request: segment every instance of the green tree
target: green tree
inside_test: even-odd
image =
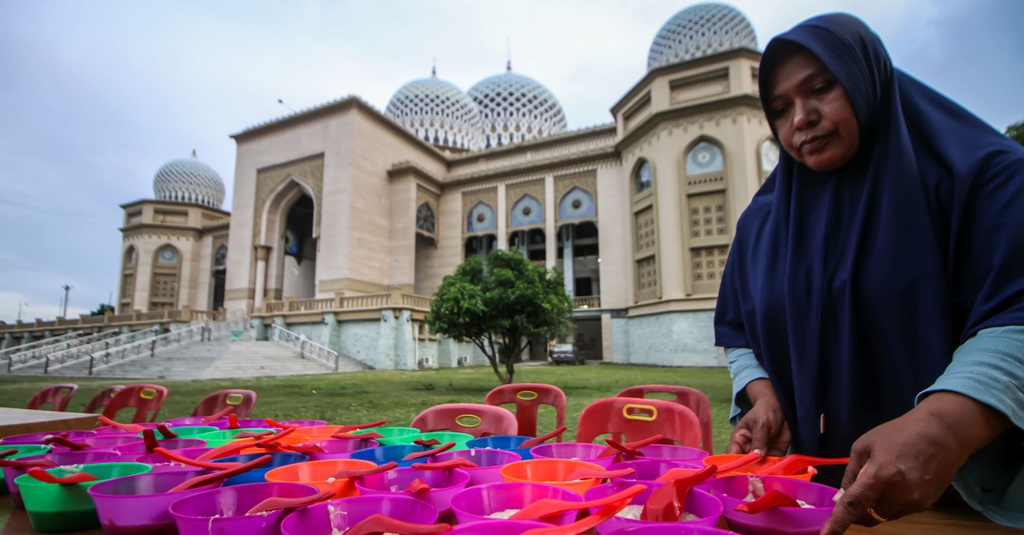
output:
[[[101,316],[111,312],[111,314],[115,313],[115,308],[108,304],[100,304],[96,310],[90,312],[89,316]]]
[[[1019,122],[1012,124],[1007,127],[1005,132],[1007,136],[1022,145],[1024,145],[1024,121],[1019,121]]]
[[[534,264],[517,251],[495,250],[485,258],[473,256],[460,265],[453,274],[445,277],[435,295],[426,321],[431,331],[460,342],[473,342],[488,359],[495,374],[503,384],[513,382],[514,364],[535,339],[549,340],[571,333],[573,326],[570,318],[575,304],[565,291],[562,274]]]

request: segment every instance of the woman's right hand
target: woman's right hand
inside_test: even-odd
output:
[[[726,453],[735,454],[744,454],[757,449],[765,455],[782,456],[788,452],[792,439],[789,427],[770,382],[764,378],[749,382],[745,389],[748,396],[752,403],[752,407],[736,426],[730,438]]]

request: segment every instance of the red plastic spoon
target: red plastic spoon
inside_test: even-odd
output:
[[[18,453],[17,449],[11,448],[13,449],[9,449],[1,451],[0,452],[0,458],[3,458]]]
[[[806,472],[807,468],[811,466],[826,465],[836,465],[849,464],[850,457],[838,458],[827,458],[815,457],[798,454],[792,454],[784,457],[773,464],[766,466],[754,471],[755,474],[762,475],[791,475]]]
[[[799,503],[794,499],[786,494],[776,489],[772,489],[760,497],[750,502],[746,502],[739,505],[734,510],[751,514],[755,514],[777,507],[800,507]]]
[[[210,423],[220,419],[234,411],[234,406],[228,406],[211,415],[204,417],[201,421],[201,423]]]
[[[444,533],[451,530],[451,525],[445,523],[431,524],[415,524],[399,520],[379,514],[374,514],[357,523],[343,533],[343,535],[367,535],[385,533],[396,533],[404,535],[424,535]]]
[[[252,442],[236,443],[229,443],[213,449],[199,456],[197,460],[204,461],[232,455],[244,449],[257,445],[268,444],[294,432],[296,429],[285,429],[275,435],[267,436]]]
[[[273,427],[282,429],[293,428],[297,428],[301,426],[295,424],[286,424],[280,423],[271,418],[265,418],[265,422],[269,425]]]
[[[76,451],[92,448],[89,444],[85,443],[74,442],[70,440],[63,435],[53,435],[43,439],[43,443],[49,445],[56,444],[70,449]]]
[[[283,509],[290,509],[314,504],[334,497],[335,492],[331,490],[326,490],[312,496],[297,498],[270,497],[257,504],[247,511],[245,515],[253,515]]]
[[[146,427],[135,424],[125,424],[114,421],[104,416],[99,416],[97,420],[108,426],[120,429],[129,433],[138,433],[144,430]]]
[[[563,425],[551,432],[527,440],[520,444],[516,449],[528,449],[540,444],[550,439],[560,435],[566,431],[568,427]]]
[[[725,464],[718,467],[718,474],[726,473],[759,461],[762,457],[761,453],[757,451],[752,451],[733,461]]]
[[[178,435],[174,432],[165,424],[159,424],[157,427],[157,431],[166,439],[178,438]]]
[[[365,469],[340,469],[331,476],[333,479],[356,478],[387,471],[397,467],[397,462],[391,462]]]
[[[438,470],[458,468],[480,468],[477,464],[467,459],[460,457],[441,462],[413,463],[410,467],[421,470]]]
[[[60,477],[53,474],[40,467],[37,467],[28,469],[27,473],[30,477],[46,483],[51,483],[65,485],[87,482],[98,481],[99,478],[91,474],[84,472],[79,472],[68,476]]]
[[[567,525],[556,526],[541,528],[535,528],[522,533],[522,535],[576,535],[584,533],[616,515],[620,511],[630,502],[629,498],[615,503],[609,504],[583,519]]]
[[[648,445],[653,444],[663,439],[665,437],[659,434],[640,440],[623,444],[612,438],[604,439],[608,445],[598,456],[599,458],[623,453],[640,457],[644,456],[638,449]]]
[[[690,488],[713,475],[719,469],[714,465],[710,465],[695,473],[681,477],[673,481],[665,483],[650,495],[641,512],[641,520],[660,522],[678,522],[685,509],[685,503],[686,495]]]
[[[264,455],[254,460],[229,469],[193,478],[183,482],[168,491],[170,493],[187,490],[218,482],[248,471],[268,463],[272,460],[272,456],[268,455]]]
[[[615,470],[598,470],[590,468],[580,468],[566,477],[565,481],[571,481],[583,479],[609,479],[623,477],[634,474],[636,469],[630,468],[626,468]]]
[[[560,514],[569,511],[600,507],[623,501],[627,503],[635,496],[645,491],[647,487],[642,484],[636,484],[612,495],[603,498],[585,501],[570,501],[547,498],[543,498],[527,505],[508,518],[512,520],[527,520],[541,518]]]
[[[201,461],[196,459],[185,457],[162,447],[157,447],[153,451],[170,460],[182,464],[207,469],[221,471],[239,466],[243,463],[237,462],[227,462],[221,463]]]
[[[0,467],[17,468],[28,468],[37,467],[50,468],[58,466],[58,464],[48,459],[24,460],[18,460],[0,459]]]
[[[443,445],[430,449],[418,452],[414,452],[407,455],[402,458],[403,461],[420,459],[434,456],[435,455],[449,450],[455,446],[455,442],[450,442]]]
[[[429,485],[418,478],[417,478],[410,482],[409,485],[402,491],[407,492],[414,494],[420,494],[428,492],[433,489]]]
[[[338,434],[340,433],[344,434],[359,430],[382,426],[386,424],[388,420],[384,419],[373,422],[358,424],[343,425],[336,430],[334,434]]]

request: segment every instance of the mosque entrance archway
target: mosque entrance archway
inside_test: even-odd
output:
[[[294,202],[288,210],[285,220],[286,224],[279,249],[281,252],[280,257],[279,286],[282,290],[282,298],[306,299],[315,297],[316,285],[317,240],[313,235],[314,203],[309,196],[303,195]]]

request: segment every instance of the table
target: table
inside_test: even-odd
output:
[[[88,430],[96,426],[99,414],[48,411],[0,407],[0,437],[4,437],[21,434],[57,430]]]

